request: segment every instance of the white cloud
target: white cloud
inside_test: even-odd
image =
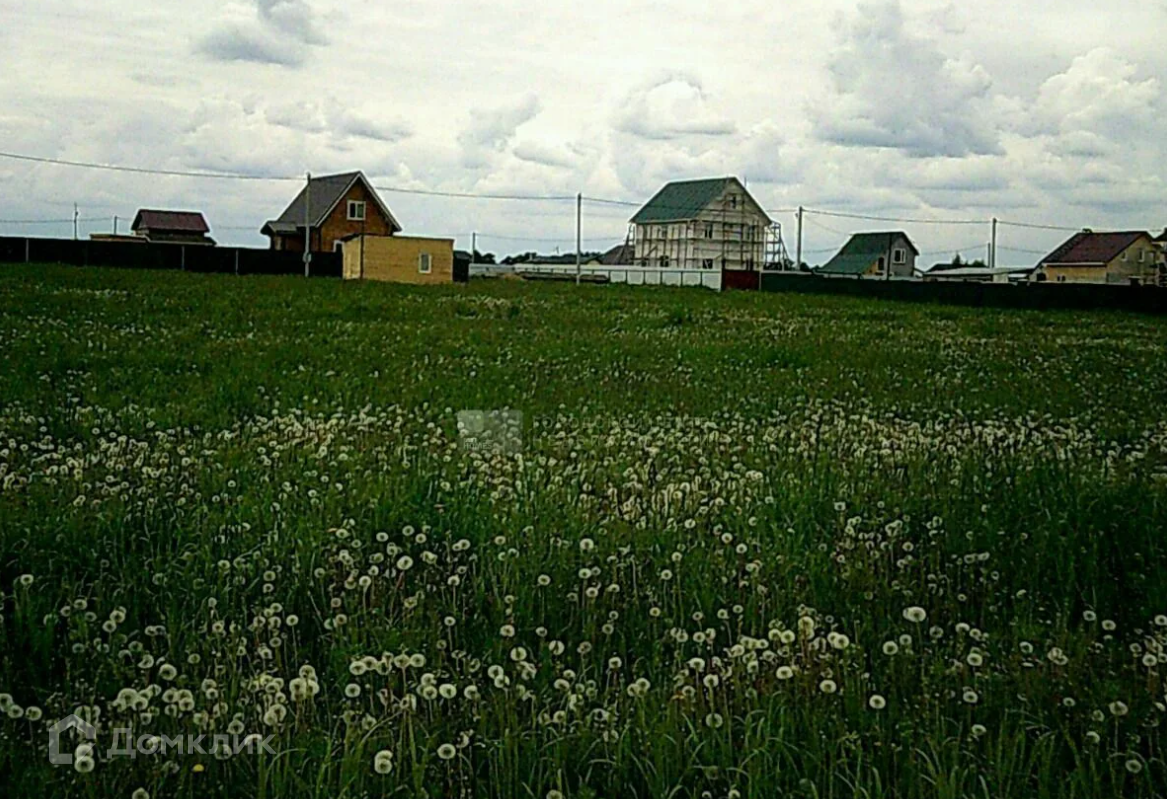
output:
[[[816,134],[825,141],[848,146],[898,149],[916,157],[1000,153],[999,136],[991,116],[991,78],[983,67],[965,58],[947,58],[936,44],[908,32],[900,1],[860,4],[857,15],[843,24],[841,46],[833,52],[828,63],[833,92],[808,110]]]
[[[489,108],[476,108],[471,111],[469,121],[458,136],[457,140],[462,149],[462,164],[468,168],[480,168],[488,166],[497,153],[501,153],[514,138],[519,127],[535,118],[541,110],[541,104],[537,96],[529,94],[516,103]]]
[[[222,20],[198,44],[198,51],[213,60],[251,62],[291,67],[299,67],[306,62],[310,47],[327,44],[328,40],[320,29],[312,9],[305,0],[254,0],[254,4],[226,6]]]
[[[699,80],[689,75],[674,74],[663,77],[638,87],[628,94],[615,116],[615,127],[622,132],[647,139],[664,140],[690,136],[725,136],[735,132],[737,126],[733,120],[714,109]]]

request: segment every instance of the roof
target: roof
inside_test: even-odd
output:
[[[1040,264],[1075,265],[1096,265],[1109,263],[1141,238],[1150,236],[1144,231],[1136,231],[1097,233],[1086,230],[1074,235],[1043,259]]]
[[[1014,267],[957,267],[942,269],[933,269],[923,273],[924,277],[933,278],[991,277],[998,275],[1006,275],[1024,273],[1032,271],[1032,267],[1016,266]]]
[[[761,207],[736,177],[717,178],[670,182],[663,187],[637,213],[630,221],[634,224],[647,224],[690,220],[695,218],[712,202],[723,193],[729,183],[735,183],[757,208],[765,215]]]
[[[1158,236],[1154,237],[1153,241],[1161,243],[1167,242],[1167,227],[1165,227],[1163,232]]]
[[[307,215],[313,228],[320,226],[354,184],[360,181],[378,206],[395,231],[401,231],[401,227],[386,205],[381,200],[373,187],[360,171],[311,178],[308,186],[304,187],[277,220],[269,221],[260,232],[292,233],[305,224],[305,194],[309,193]]]
[[[887,254],[897,239],[902,238],[917,257],[920,253],[904,231],[888,231],[854,234],[839,252],[826,264],[815,271],[834,274],[864,274],[875,264],[878,258]]]
[[[201,212],[140,209],[137,213],[131,226],[131,230],[145,229],[157,231],[170,231],[199,234],[209,233],[209,227]]]
[[[633,263],[634,257],[634,248],[627,243],[623,243],[615,246],[603,254],[600,260],[605,265],[629,265]]]

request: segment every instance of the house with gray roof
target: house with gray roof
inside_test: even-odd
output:
[[[344,241],[355,236],[391,236],[401,231],[402,227],[363,174],[359,171],[312,178],[278,218],[267,222],[260,232],[269,237],[272,250],[303,251],[307,229],[311,252],[330,252],[339,250]]]
[[[669,182],[642,207],[630,221],[633,228],[633,260],[635,265],[674,268],[701,269],[761,270],[765,261],[767,233],[773,221],[735,176],[707,179]]]
[[[876,277],[882,278],[897,277],[910,277],[914,276],[919,251],[903,231],[855,233],[839,252],[827,263],[815,270],[816,274],[827,276]]]

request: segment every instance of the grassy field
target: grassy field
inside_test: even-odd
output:
[[[492,283],[434,289],[336,282],[7,266],[0,273],[0,781],[22,796],[501,797],[1157,797],[1167,783],[1163,726],[1167,713],[1167,322],[1137,315],[1016,312],[697,290]],[[524,419],[520,449],[468,447],[455,426],[459,410],[518,410]],[[48,763],[48,724],[72,712],[100,723],[99,743],[62,767]],[[133,726],[135,737],[204,733],[204,753],[109,756],[111,729]],[[269,736],[272,752],[227,752],[212,736]]]

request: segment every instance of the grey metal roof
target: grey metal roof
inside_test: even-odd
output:
[[[300,192],[278,219],[268,223],[263,227],[278,233],[293,232],[304,225],[306,196],[309,207],[307,211],[311,226],[319,227],[344,195],[358,181],[362,181],[366,189],[373,198],[395,230],[400,231],[402,228],[389,210],[380,199],[373,187],[360,171],[311,178],[309,187],[302,188]]]

